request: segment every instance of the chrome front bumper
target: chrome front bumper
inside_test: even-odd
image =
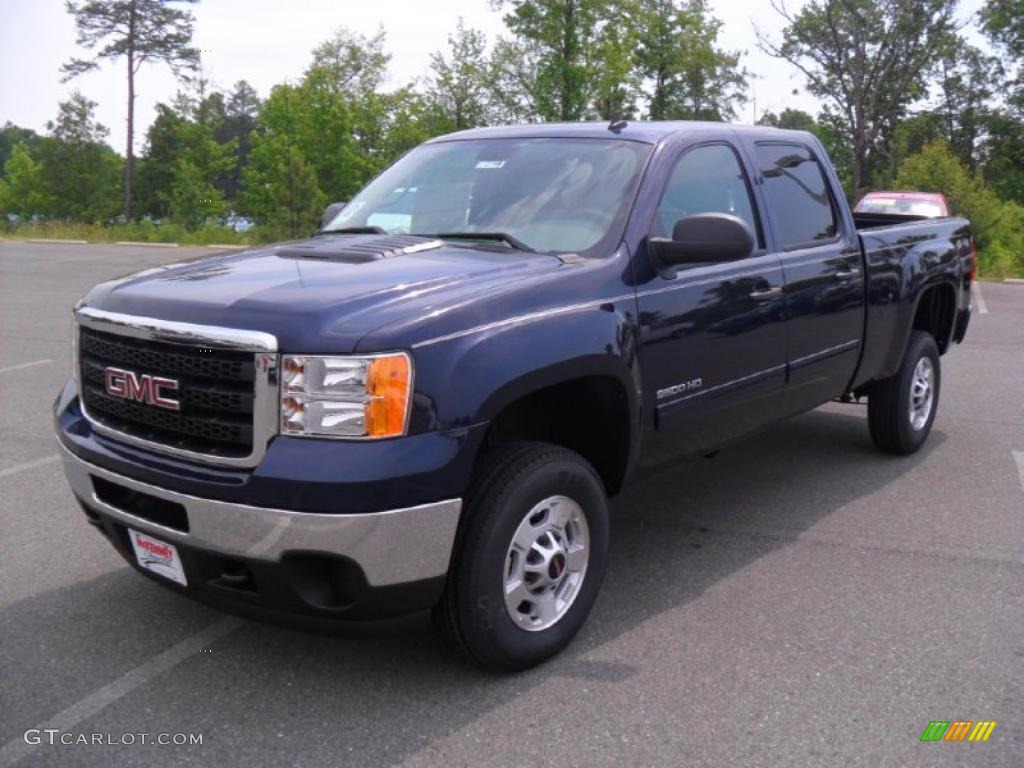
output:
[[[318,514],[236,504],[182,494],[125,477],[85,461],[61,446],[65,473],[72,490],[82,501],[121,523],[166,540],[224,554],[276,561],[287,551],[344,555],[360,565],[371,587],[399,584],[442,576],[447,572],[462,503],[459,498],[401,509],[363,514]],[[189,529],[187,533],[152,522],[101,501],[95,493],[91,475],[132,490],[180,504],[186,509]]]

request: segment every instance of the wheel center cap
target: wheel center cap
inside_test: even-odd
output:
[[[564,573],[566,564],[566,557],[561,553],[556,553],[551,559],[548,569],[548,574],[552,580],[556,580]]]

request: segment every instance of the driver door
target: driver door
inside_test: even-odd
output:
[[[745,221],[755,235],[755,249],[748,257],[729,262],[688,264],[677,267],[674,275],[653,273],[648,281],[637,288],[641,330],[645,401],[655,405],[655,433],[647,439],[644,463],[658,463],[677,454],[700,453],[755,430],[772,419],[780,405],[786,374],[784,278],[779,257],[767,252],[749,180],[734,146],[720,142],[693,146],[683,150],[675,160],[659,202],[649,236],[670,237],[676,220],[698,213],[717,212],[732,214]]]

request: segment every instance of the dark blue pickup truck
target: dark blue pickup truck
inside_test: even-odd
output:
[[[430,610],[458,647],[483,667],[506,670],[529,667],[562,649],[587,619],[607,567],[609,499],[643,469],[702,454],[827,401],[867,398],[869,431],[881,451],[905,455],[921,447],[939,406],[940,356],[966,335],[975,255],[967,220],[851,214],[822,146],[810,133],[717,124],[619,122],[478,129],[438,138],[410,152],[346,204],[330,207],[321,230],[308,239],[158,268],[96,286],[74,309],[75,371],[54,407],[66,474],[86,516],[138,570],[183,593],[246,615],[320,625],[388,618]]]

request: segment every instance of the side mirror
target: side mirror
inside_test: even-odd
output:
[[[335,202],[330,204],[326,207],[321,219],[321,228],[325,227],[347,204],[347,202]]]
[[[720,213],[702,213],[689,216],[677,221],[673,229],[672,238],[648,238],[648,247],[659,271],[683,264],[726,262],[745,258],[753,252],[755,243],[754,237],[748,225],[741,219],[730,214]]]

